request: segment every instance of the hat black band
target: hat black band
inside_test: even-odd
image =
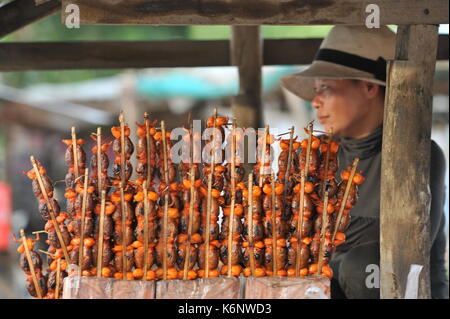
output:
[[[319,60],[333,63],[352,68],[356,69],[373,74],[375,78],[381,81],[386,81],[386,68],[387,62],[382,56],[375,60],[368,59],[358,55],[352,54],[337,50],[323,48],[318,51],[316,55],[315,60]]]

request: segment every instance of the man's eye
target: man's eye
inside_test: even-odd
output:
[[[330,89],[332,88],[328,85],[321,85],[319,88],[315,87],[314,89],[316,93],[321,93]]]

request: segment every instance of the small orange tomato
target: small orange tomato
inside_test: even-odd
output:
[[[72,239],[70,243],[72,246],[78,246],[80,243],[80,238],[78,237],[76,237]]]
[[[308,269],[309,268],[302,268],[300,271],[300,276],[303,277],[307,276],[309,272]]]
[[[91,277],[91,274],[89,270],[83,270],[82,272],[82,276],[85,277]]]
[[[215,198],[216,199],[220,197],[220,191],[216,189],[212,188],[211,193],[212,198]]]
[[[110,202],[106,202],[105,210],[105,214],[108,215],[112,215],[115,210],[115,205],[114,205]]]
[[[275,193],[278,195],[282,195],[284,190],[284,185],[280,183],[276,183],[275,186]]]
[[[198,243],[202,242],[202,236],[198,233],[196,233],[192,235],[191,238],[191,243]]]
[[[341,179],[344,180],[348,180],[350,176],[350,172],[347,170],[343,170],[341,173]]]
[[[282,277],[287,276],[287,274],[286,270],[282,269],[281,269],[277,271],[277,275],[280,276],[284,276]]]
[[[156,275],[155,271],[151,270],[147,270],[147,272],[146,279],[149,280],[155,280],[156,276]]]
[[[190,180],[184,179],[183,179],[182,183],[184,188],[187,190],[189,190],[191,186]]]
[[[268,195],[271,195],[272,193],[271,187],[270,184],[265,184],[263,187],[263,192]]]
[[[154,201],[154,202],[158,200],[159,196],[156,192],[150,191],[148,193],[148,198],[153,201]]]
[[[305,186],[305,193],[309,193],[308,194],[313,192],[314,188],[314,184],[310,182],[306,182],[304,188]]]
[[[315,263],[316,264],[311,264],[308,270],[309,274],[316,274],[318,269],[318,265]]]
[[[65,193],[64,197],[68,199],[72,199],[76,197],[76,193],[71,189],[68,189]]]
[[[139,279],[143,277],[144,273],[143,275],[143,270],[139,268],[137,268],[131,273],[133,274],[133,278]]]
[[[143,244],[139,241],[138,240],[134,241],[131,245],[132,247],[136,249],[140,247],[143,247]]]
[[[329,278],[330,280],[333,276],[333,273],[332,268],[327,265],[323,265],[321,271],[321,275],[322,275]]]
[[[258,186],[253,186],[253,196],[255,197],[259,197],[261,194],[261,188]]]
[[[295,269],[293,268],[288,268],[287,272],[287,276],[290,277],[294,277],[295,275]]]
[[[138,202],[142,202],[144,199],[144,194],[143,192],[139,192],[134,196],[134,200]]]
[[[365,180],[365,178],[361,175],[357,173],[356,173],[353,178],[353,182],[356,184],[358,184],[358,185],[363,183]]]
[[[106,278],[110,277],[112,273],[110,268],[106,267],[103,267],[101,273],[102,271],[102,277],[106,277]]]
[[[133,272],[127,272],[126,275],[126,280],[134,280]]]
[[[95,243],[95,240],[92,238],[88,238],[84,239],[84,246],[88,247],[92,247]]]
[[[264,248],[264,243],[263,241],[259,241],[257,242],[253,245],[257,248],[261,248],[260,249]]]
[[[168,208],[168,217],[171,218],[177,218],[179,216],[178,209],[176,208]]]
[[[116,138],[120,138],[121,134],[120,126],[113,126],[111,129],[111,131],[112,135]]]
[[[255,277],[262,277],[266,275],[266,272],[264,268],[258,268],[260,267],[256,268],[255,269]]]
[[[251,269],[250,267],[246,267],[243,271],[244,276],[247,277],[251,276],[252,272],[251,274]]]

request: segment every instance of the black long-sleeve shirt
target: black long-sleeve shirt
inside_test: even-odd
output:
[[[380,185],[381,163],[382,127],[379,127],[367,137],[360,139],[350,139],[344,138],[338,139],[340,146],[338,155],[339,165],[338,178],[341,170],[351,165],[355,157],[361,158],[357,170],[362,170],[366,180],[359,188],[359,199],[356,205],[351,209],[351,220],[346,233],[346,242],[337,248],[335,257],[348,251],[353,247],[370,242],[379,241],[380,235]],[[445,157],[440,147],[432,140],[431,147],[430,177],[431,205],[430,219],[431,227],[431,240],[432,246],[430,256],[431,288],[432,298],[449,298],[448,281],[445,268],[445,257],[446,243],[444,206],[445,198]]]

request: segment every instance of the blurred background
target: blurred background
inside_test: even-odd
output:
[[[34,71],[0,73],[0,298],[29,298],[25,288],[25,277],[18,265],[19,256],[16,250],[18,244],[12,241],[12,233],[17,235],[20,228],[24,228],[27,234],[43,229],[44,223],[37,209],[38,205],[31,188],[31,182],[22,172],[30,169],[29,155],[33,155],[42,162],[56,185],[56,198],[63,199],[66,169],[64,159],[65,146],[59,140],[69,138],[71,126],[75,126],[79,137],[88,141],[84,147],[89,157],[94,142],[88,136],[101,125],[108,134],[111,125],[116,125],[119,112],[124,109],[127,122],[135,132],[135,121],[142,123],[144,111],[148,111],[153,119],[166,120],[169,129],[187,124],[188,114],[192,114],[192,119],[205,119],[212,114],[213,107],[217,107],[220,114],[231,115],[231,98],[238,93],[239,79],[236,67],[205,67],[201,68],[162,68],[127,70]],[[205,40],[230,40],[231,27],[212,26],[163,27],[141,26],[83,26],[79,29],[69,29],[61,25],[59,13],[28,26],[0,40],[2,42],[94,41]],[[280,87],[279,80],[282,76],[300,70],[303,66],[272,66],[263,68],[263,123],[271,126],[279,133],[287,132],[294,124],[297,134],[315,116],[310,104],[299,99]],[[448,182],[449,132],[448,61],[439,61],[436,71],[432,137],[444,150],[447,161],[447,178]],[[262,26],[264,39],[323,38],[332,26],[285,27],[274,26]],[[447,234],[448,230],[448,184],[446,198]],[[439,32],[448,34],[448,25],[442,25]]]

